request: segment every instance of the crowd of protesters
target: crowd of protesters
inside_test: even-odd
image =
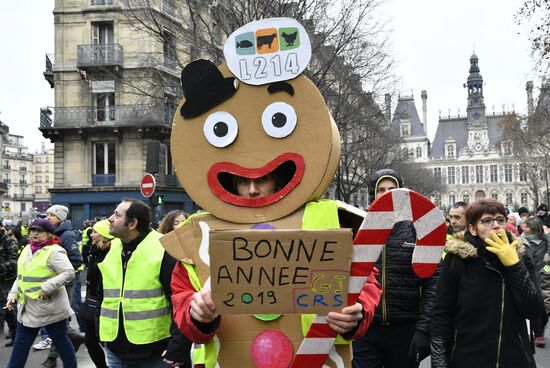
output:
[[[84,342],[96,367],[135,367],[192,366],[190,355],[193,335],[186,337],[180,330],[182,322],[172,316],[172,273],[178,263],[160,246],[159,237],[177,228],[189,216],[181,211],[172,211],[162,219],[158,231],[150,228],[151,214],[149,207],[139,200],[125,198],[108,219],[85,220],[84,230],[79,238],[70,225],[67,207],[57,205],[50,208],[46,219],[38,219],[28,225],[26,239],[20,242],[6,229],[0,227],[0,286],[3,308],[0,317],[8,326],[10,340],[5,345],[14,346],[8,367],[23,367],[39,329],[58,353],[49,355],[41,367],[56,367],[58,354],[66,368],[76,366],[75,351]],[[387,251],[377,264],[381,284],[383,279],[383,298],[365,335],[355,341],[353,367],[418,367],[421,360],[431,354],[432,367],[498,366],[503,367],[534,367],[534,346],[545,347],[544,332],[550,310],[550,273],[549,232],[550,216],[544,203],[533,213],[522,207],[515,213],[507,213],[507,208],[494,199],[482,199],[471,203],[457,202],[449,211],[447,245],[438,270],[429,279],[419,279],[412,271],[410,259],[413,250],[402,245],[415,243],[414,227],[406,221],[395,226],[386,245]],[[396,171],[386,169],[375,174],[371,186],[374,199],[390,190],[404,186],[404,180]],[[196,324],[195,328],[216,328],[216,313],[209,319],[197,305],[190,303],[191,314],[185,323]],[[86,295],[76,303],[71,288],[83,265],[87,268]],[[68,320],[73,313],[82,327],[74,338]],[[139,313],[140,318],[133,318],[125,308]]]

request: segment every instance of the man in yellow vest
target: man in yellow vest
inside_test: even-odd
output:
[[[190,342],[182,336],[172,320],[171,295],[171,276],[176,260],[165,252],[158,239],[162,235],[149,227],[151,216],[150,208],[144,203],[136,199],[124,198],[109,218],[110,226],[109,233],[116,238],[112,241],[110,250],[103,262],[99,264],[103,294],[99,324],[100,340],[106,342],[108,367],[166,367],[167,360],[173,366],[190,366],[189,354]]]

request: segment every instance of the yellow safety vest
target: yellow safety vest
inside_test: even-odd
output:
[[[111,247],[103,262],[98,264],[103,280],[104,298],[101,306],[100,319],[100,340],[109,342],[115,340],[118,334],[120,313],[122,313],[123,322],[125,333],[129,341],[134,344],[148,344],[170,337],[171,311],[169,300],[165,296],[164,290],[159,278],[164,251],[158,239],[163,235],[152,230],[136,248],[128,262],[124,277],[121,254],[123,247],[121,239],[114,239],[111,243]]]
[[[89,239],[88,234],[88,230],[92,228],[93,227],[88,227],[83,230],[81,244],[84,246],[88,245]]]
[[[17,276],[19,292],[19,300],[22,304],[25,298],[34,299],[38,299],[41,291],[41,285],[46,281],[57,275],[57,273],[49,270],[47,266],[48,260],[51,254],[57,245],[56,244],[43,247],[35,252],[31,260],[27,263],[27,258],[31,252],[29,243],[24,249],[21,255],[18,259],[18,274]]]
[[[304,214],[302,220],[302,229],[307,230],[336,229],[340,228],[338,213],[338,206],[337,202],[330,200],[320,200],[313,202],[308,202],[305,207]],[[193,360],[193,364],[204,364],[206,368],[213,368],[216,366],[218,353],[217,338],[206,344],[193,344],[192,356]],[[194,265],[189,264],[182,262],[188,273],[189,278],[193,287],[196,291],[200,290],[202,286]],[[305,336],[316,316],[312,314],[301,315],[302,325],[302,331]],[[270,321],[279,318],[280,314],[263,314],[261,315],[253,315],[258,319],[265,321]],[[350,342],[338,335],[335,344],[349,344]],[[192,216],[183,223],[189,222]]]
[[[21,225],[20,229],[20,233],[22,237],[28,238],[30,230],[29,231],[29,226],[23,225]]]

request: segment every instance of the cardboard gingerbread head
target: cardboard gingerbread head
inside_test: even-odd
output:
[[[224,50],[227,64],[218,67],[206,60],[197,60],[188,65],[182,72],[182,84],[185,98],[180,105],[174,119],[171,140],[172,155],[178,179],[186,191],[201,207],[220,219],[237,223],[261,223],[284,217],[310,201],[320,198],[332,180],[340,160],[340,139],[338,131],[323,98],[314,84],[302,73],[310,59],[311,51],[308,35],[300,24],[293,19],[277,18],[252,22],[234,32],[228,39]],[[271,174],[277,180],[277,191],[269,196],[258,198],[244,198],[237,195],[235,184],[238,177],[255,179]]]

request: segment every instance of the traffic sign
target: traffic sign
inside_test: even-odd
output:
[[[141,181],[140,187],[141,193],[144,197],[151,197],[153,194],[156,188],[156,182],[154,177],[152,174],[146,173],[143,177]]]

